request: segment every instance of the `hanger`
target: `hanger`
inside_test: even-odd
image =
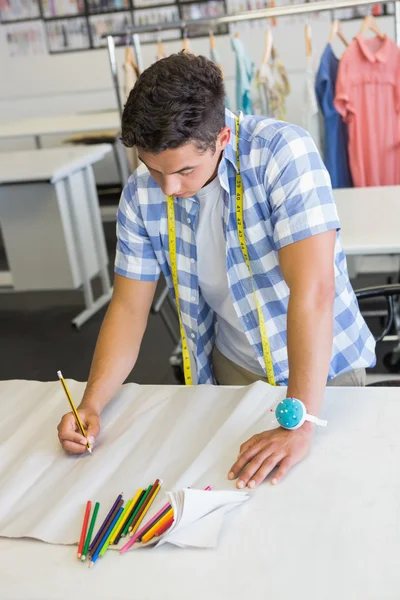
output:
[[[216,46],[216,42],[215,37],[212,31],[210,30],[209,34],[210,46],[211,50],[215,50]]]
[[[157,40],[157,60],[159,60],[166,57],[166,56],[161,39],[161,37],[162,36],[158,35]]]
[[[187,35],[187,28],[184,29],[183,40],[183,51],[186,53],[190,53],[189,43]]]
[[[271,17],[273,18],[270,18],[270,24],[273,28],[274,27],[277,25],[277,21],[275,17]],[[274,8],[276,7],[276,3],[275,0],[271,0],[268,4],[268,8]]]
[[[312,56],[312,50],[311,31],[311,27],[309,23],[308,22],[305,26],[305,37],[306,57],[308,58]]]
[[[140,71],[135,59],[134,56],[133,52],[131,47],[127,46],[125,49],[125,62],[131,65],[135,72],[138,78],[140,75]]]
[[[273,35],[271,29],[268,28],[266,31],[265,38],[265,49],[262,64],[265,65],[267,64],[270,58],[272,52],[273,42]]]
[[[340,21],[336,19],[335,19],[332,24],[331,30],[329,38],[328,43],[331,44],[336,36],[336,34],[346,47],[348,46],[348,43],[342,32],[342,26]]]
[[[375,17],[372,15],[367,15],[364,19],[360,30],[359,35],[365,35],[367,31],[371,31],[376,34],[376,36],[380,38],[380,39],[384,39],[386,36],[382,33],[378,27]]]

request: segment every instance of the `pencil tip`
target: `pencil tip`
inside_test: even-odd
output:
[[[61,371],[57,371],[57,375],[59,379],[62,379],[63,378],[62,375]]]
[[[84,562],[86,560],[86,556],[83,555],[81,558],[81,561]]]
[[[92,453],[92,449],[89,445],[88,450],[88,451],[91,455]]]
[[[94,564],[94,562],[92,562],[89,564],[89,568],[93,568],[92,567]]]

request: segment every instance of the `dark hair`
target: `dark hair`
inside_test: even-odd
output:
[[[200,151],[215,150],[217,136],[225,124],[225,92],[222,74],[218,66],[203,56],[197,56],[182,52],[158,61],[142,73],[128,97],[122,116],[122,141],[125,146],[130,147],[136,146],[152,153],[156,154],[168,149],[175,149],[191,141],[195,142]]]

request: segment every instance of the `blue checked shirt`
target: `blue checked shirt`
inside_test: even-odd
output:
[[[334,338],[328,379],[357,368],[374,366],[375,362],[375,342],[361,314],[348,276],[346,260],[340,241],[340,224],[332,194],[329,176],[309,134],[295,126],[263,117],[241,116],[239,142],[241,173],[244,191],[243,209],[246,240],[257,294],[263,312],[270,345],[276,382],[283,385],[288,384],[287,317],[289,291],[279,267],[278,250],[287,245],[329,230],[337,230],[334,261],[336,289],[334,304]],[[174,296],[168,245],[167,199],[146,168],[142,165],[130,178],[123,192],[117,215],[117,247],[115,272],[128,278],[150,281],[157,280],[161,270],[165,276],[170,292]],[[199,288],[196,263],[196,221],[199,211],[199,202],[194,198],[175,198],[175,207],[179,293],[182,319],[197,375],[197,383],[213,383],[211,355],[215,337],[216,316],[206,303]],[[218,171],[218,176],[224,192],[223,227],[226,243],[226,266],[231,297],[244,331],[262,367],[264,363],[256,305],[248,270],[239,245],[235,210],[236,140],[234,115],[226,109],[226,124],[231,128],[231,139],[223,154]]]

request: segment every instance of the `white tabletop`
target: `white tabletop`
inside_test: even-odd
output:
[[[342,244],[347,255],[400,254],[400,186],[389,186],[385,187],[351,188],[333,190],[337,205],[342,228],[341,234]]]
[[[216,550],[179,549],[168,545],[156,549],[136,550],[121,556],[112,551],[91,570],[75,559],[76,546],[57,546],[34,541],[0,539],[0,596],[8,600],[19,599],[55,600],[77,598],[161,600],[241,600],[248,597],[254,600],[276,599],[317,600],[398,600],[400,587],[400,571],[398,567],[400,552],[400,471],[398,467],[400,452],[400,406],[398,390],[392,388],[327,388],[323,414],[328,420],[328,428],[318,432],[312,451],[303,463],[292,470],[285,482],[274,488],[267,483],[259,487],[249,502],[229,515]],[[196,402],[194,414],[200,410],[201,403]],[[200,386],[207,397],[209,386]],[[149,396],[145,402],[154,410]],[[160,406],[165,410],[167,399]]]
[[[54,183],[75,171],[101,160],[108,153],[112,151],[112,147],[109,143],[91,146],[68,146],[37,150],[6,152],[0,153],[0,184],[32,182],[33,181],[50,181]]]
[[[97,131],[111,129],[119,129],[121,125],[120,116],[118,111],[106,111],[83,114],[64,115],[21,119],[8,121],[0,120],[0,138],[16,138],[30,136],[36,136],[56,134],[64,134],[76,132],[93,131]]]

